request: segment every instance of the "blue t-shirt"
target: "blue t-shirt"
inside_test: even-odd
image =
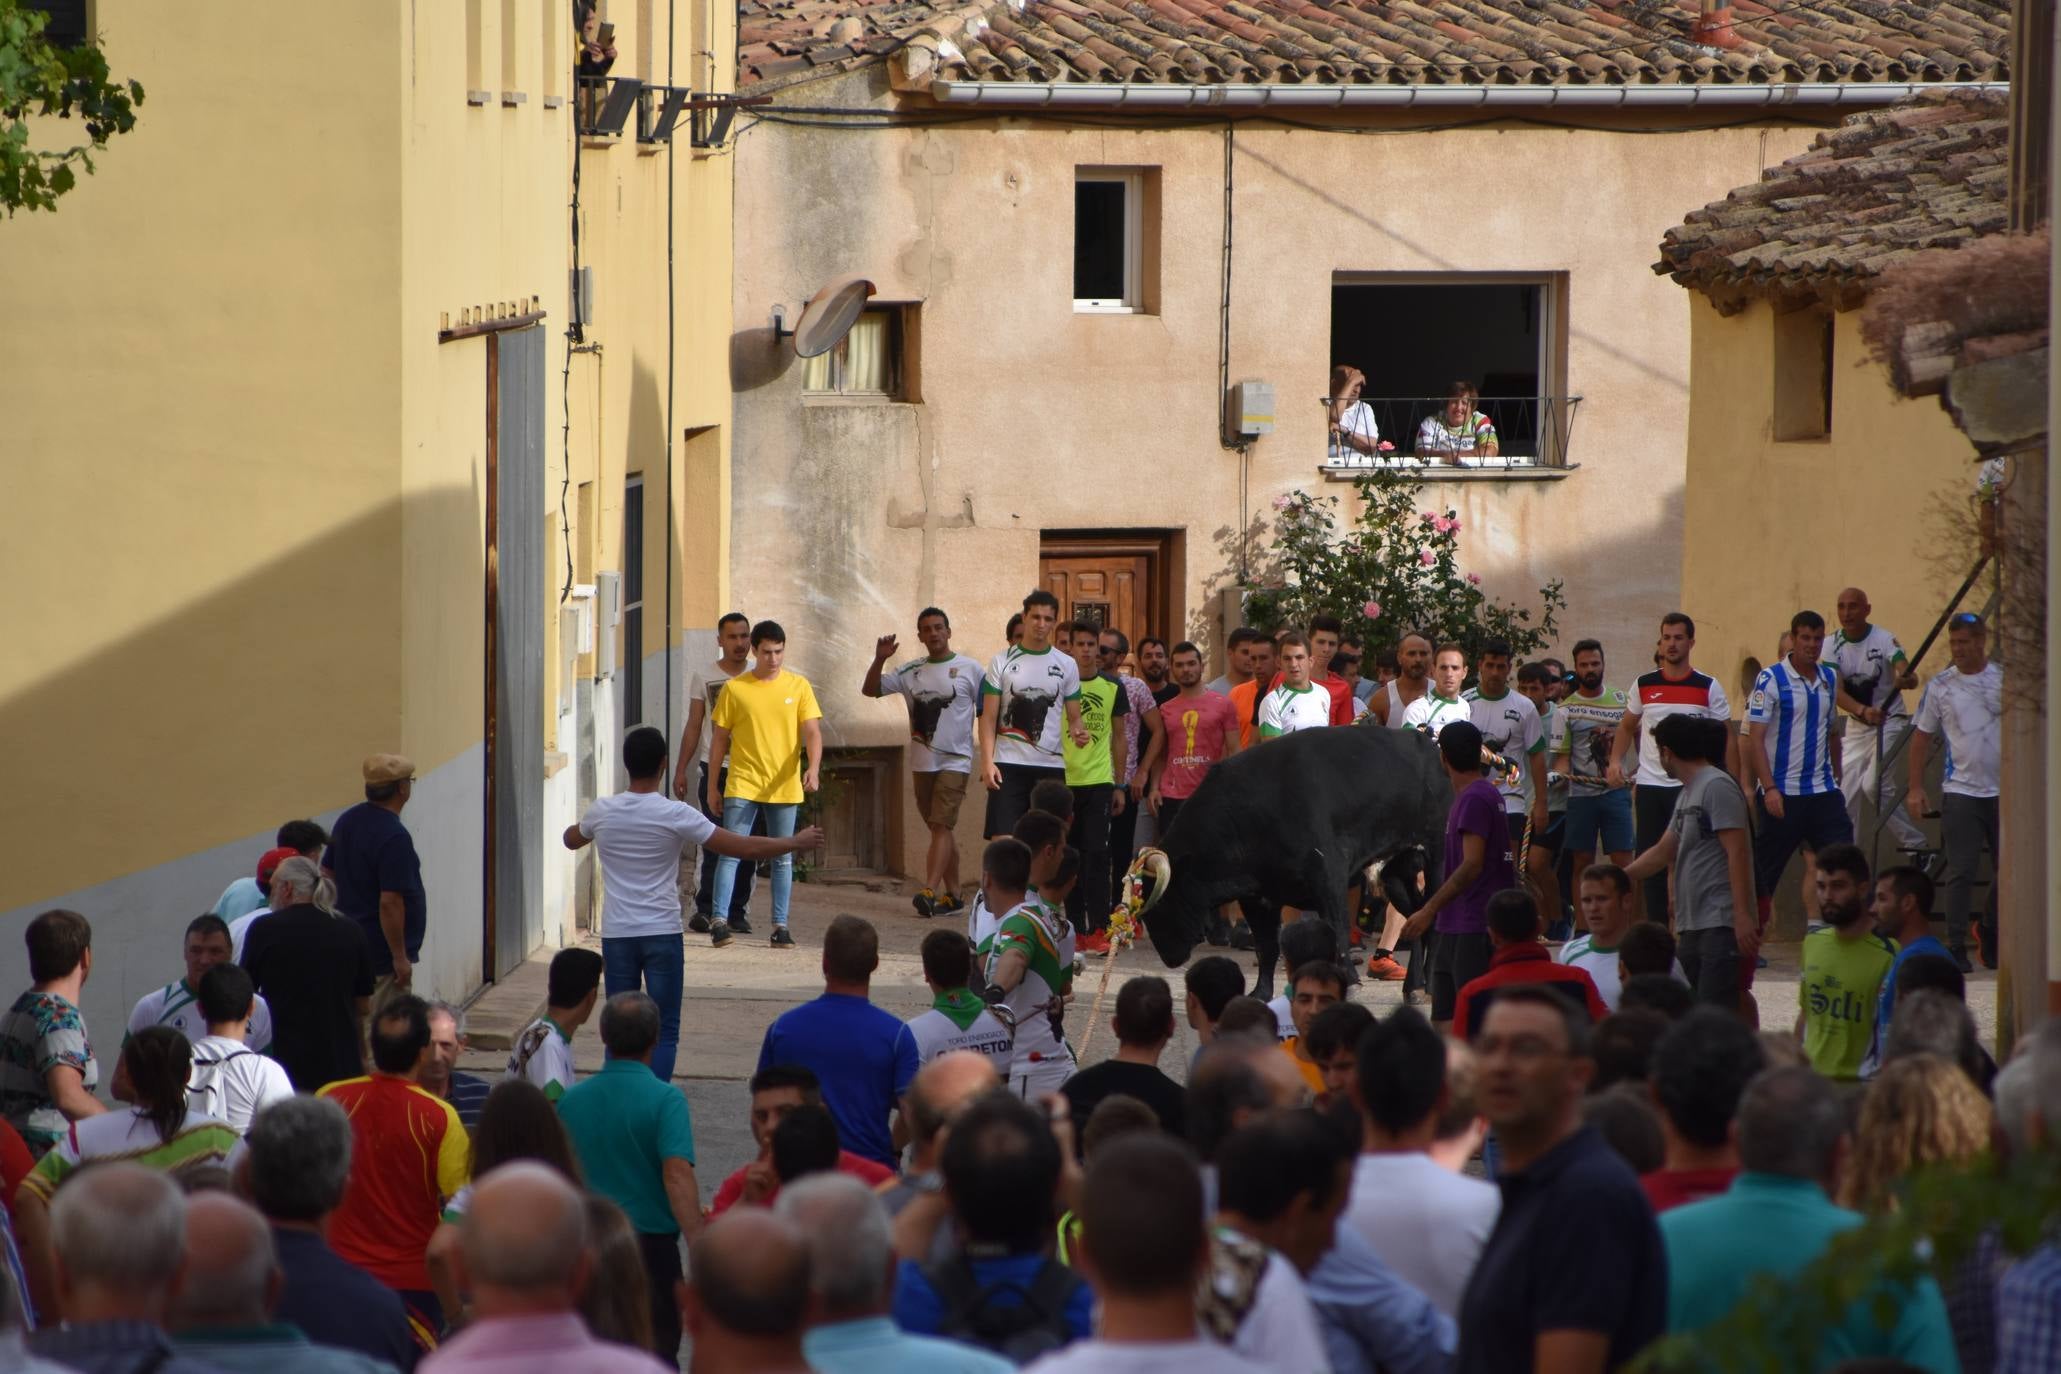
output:
[[[905,1332],[921,1335],[938,1335],[945,1316],[942,1300],[916,1261],[904,1260],[898,1263],[892,1316],[896,1326]],[[973,1259],[971,1266],[976,1283],[983,1288],[1001,1284],[995,1295],[998,1303],[1013,1298],[1018,1306],[1035,1281],[1046,1258],[1042,1253]],[[1066,1308],[1067,1321],[1075,1339],[1084,1341],[1092,1335],[1094,1291],[1084,1282],[1073,1291]]]
[[[1502,796],[1494,784],[1481,777],[1460,791],[1448,815],[1444,849],[1445,874],[1456,872],[1464,858],[1464,835],[1473,834],[1483,837],[1485,844],[1484,864],[1477,880],[1438,911],[1434,926],[1439,933],[1481,933],[1486,931],[1486,908],[1493,895],[1518,886],[1510,852],[1511,842]]]
[[[1894,1004],[1896,976],[1905,962],[1914,957],[1933,957],[1952,961],[1951,953],[1941,941],[1928,933],[1902,947],[1895,957],[1878,993],[1878,1004],[1873,1043],[1867,1059],[1868,1073],[1880,1066],[1881,1053],[1891,1022]]]
[[[404,944],[410,961],[418,959],[426,930],[426,895],[422,884],[420,863],[410,834],[396,814],[369,801],[351,807],[335,822],[323,865],[335,875],[338,911],[352,918],[366,934],[374,977],[385,976],[392,971],[391,951],[377,918],[381,893],[400,892],[404,903]]]
[[[676,1158],[695,1162],[691,1114],[684,1092],[660,1079],[639,1059],[614,1059],[567,1091],[558,1104],[558,1111],[579,1160],[588,1189],[621,1205],[636,1232],[655,1236],[677,1235],[679,1228],[663,1184],[663,1161]]]
[[[796,1064],[812,1070],[820,1081],[822,1100],[834,1119],[842,1148],[892,1169],[897,1162],[888,1119],[919,1068],[918,1047],[906,1023],[859,996],[826,993],[781,1015],[767,1029],[758,1062],[760,1071],[778,1064]]]

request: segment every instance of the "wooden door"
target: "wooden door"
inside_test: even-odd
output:
[[[1060,601],[1060,621],[1075,620],[1121,631],[1133,643],[1146,634],[1166,635],[1165,614],[1159,582],[1162,561],[1159,549],[1134,542],[1127,546],[1099,547],[1082,543],[1050,544],[1041,553],[1041,585]]]

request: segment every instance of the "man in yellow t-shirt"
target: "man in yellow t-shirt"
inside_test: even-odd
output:
[[[710,811],[720,811],[725,828],[748,835],[761,814],[769,837],[788,837],[794,834],[798,809],[805,793],[818,791],[822,749],[820,709],[809,681],[783,668],[785,636],[780,624],[766,619],[751,627],[752,669],[731,678],[718,695],[712,715],[707,801]],[[792,876],[792,854],[784,854],[773,860],[771,947],[790,948],[795,944],[787,928]],[[727,914],[739,860],[727,856],[718,859],[711,911]],[[720,945],[729,931],[726,922],[713,920],[710,933]],[[717,789],[727,763],[728,774],[720,797]]]

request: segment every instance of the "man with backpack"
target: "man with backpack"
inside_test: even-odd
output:
[[[943,1183],[962,1245],[948,1260],[928,1264],[906,1259],[898,1267],[893,1317],[897,1326],[911,1334],[940,1336],[986,1349],[1019,1366],[1091,1334],[1094,1295],[1080,1277],[1050,1254],[1064,1154],[1052,1126],[1066,1122],[1064,1099],[1054,1099],[1050,1115],[1002,1090],[971,1102],[947,1134],[942,1157]]]
[[[282,1064],[247,1047],[246,1038],[257,999],[250,974],[237,964],[225,963],[210,968],[199,980],[197,1004],[206,1022],[206,1034],[192,1044],[192,1066],[189,1081],[189,1110],[223,1120],[241,1136],[262,1107],[294,1096],[294,1088]]]

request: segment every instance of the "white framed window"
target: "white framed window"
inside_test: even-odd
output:
[[[1076,313],[1141,313],[1144,309],[1144,242],[1145,176],[1142,172],[1083,168],[1076,170],[1073,303]]]

